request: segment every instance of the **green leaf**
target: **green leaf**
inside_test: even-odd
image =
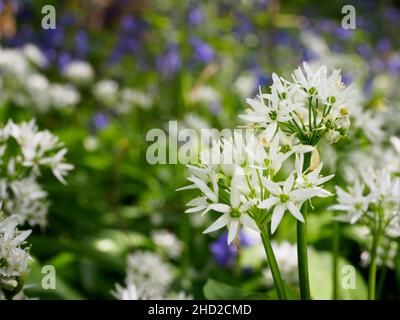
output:
[[[310,279],[311,295],[313,299],[322,300],[331,299],[332,297],[333,286],[332,273],[332,255],[328,252],[309,251],[309,265]],[[348,266],[352,266],[348,261],[341,257],[339,260],[338,294],[340,299],[366,299],[367,295],[367,287],[363,278],[359,271],[355,267],[355,289],[346,289],[340,284],[344,281],[347,274],[341,274],[341,270],[346,270],[342,267]]]
[[[210,278],[205,285],[203,289],[204,296],[209,300],[237,300],[249,295],[249,294],[242,290],[244,289],[239,288],[223,283],[217,281]]]

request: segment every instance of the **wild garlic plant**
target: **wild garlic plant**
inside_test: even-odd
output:
[[[345,190],[336,186],[337,200],[338,203],[330,207],[331,210],[340,211],[345,214],[335,216],[337,220],[355,225],[363,226],[367,228],[372,239],[372,243],[369,252],[370,268],[368,286],[368,299],[375,299],[376,289],[376,273],[379,256],[384,257],[384,253],[380,252],[382,246],[386,243],[388,239],[397,239],[400,235],[400,178],[391,172],[385,169],[373,169],[371,167],[361,173],[361,177]]]
[[[32,230],[18,231],[25,225],[45,227],[47,223],[48,202],[47,193],[37,180],[45,169],[51,170],[53,174],[61,183],[66,184],[65,177],[74,166],[63,161],[67,150],[59,139],[47,130],[40,131],[33,120],[16,124],[10,119],[5,126],[0,129],[0,169],[2,175],[0,179],[0,200],[2,204],[2,211],[0,215],[0,298],[11,299],[23,297],[22,291],[25,279],[29,271],[28,264],[30,258],[29,249],[25,242]]]
[[[23,286],[25,278],[27,275],[29,270],[28,266],[28,262],[30,258],[29,249],[26,245],[26,241],[32,230],[19,231],[18,226],[19,222],[18,217],[14,215],[0,221],[0,298],[11,299],[20,292]]]
[[[346,135],[349,125],[349,114],[355,102],[351,87],[345,87],[341,80],[340,70],[334,70],[330,73],[325,65],[314,71],[304,62],[304,69],[298,68],[292,75],[292,82],[273,74],[273,82],[268,93],[260,93],[256,99],[246,99],[250,107],[246,114],[239,117],[249,122],[248,127],[254,128],[254,132],[248,137],[235,133],[230,138],[223,137],[214,141],[210,148],[201,152],[199,162],[188,166],[192,174],[188,179],[193,184],[177,190],[192,189],[199,189],[200,195],[189,202],[187,213],[200,212],[204,215],[211,211],[219,213],[219,217],[204,233],[212,232],[224,227],[228,228],[228,244],[237,240],[238,228],[244,226],[260,232],[279,299],[286,299],[285,289],[270,241],[270,234],[275,232],[285,213],[291,214],[297,221],[297,250],[301,299],[311,299],[308,275],[306,224],[307,212],[307,203],[314,197],[330,197],[331,193],[323,189],[323,184],[334,176],[321,176],[322,167],[316,146],[323,136],[327,134],[329,142],[334,143]],[[296,169],[283,180],[278,180],[277,176],[283,165],[291,157],[295,157]]]
[[[114,297],[119,300],[164,300],[162,299],[172,300],[176,299],[180,300],[193,299],[182,292],[175,293],[171,291],[170,286],[174,279],[171,265],[162,259],[160,255],[156,253],[148,251],[137,251],[137,252],[130,254],[127,259],[127,268],[126,272],[125,285],[116,284],[115,290],[111,292]]]
[[[43,170],[47,169],[51,170],[53,174],[61,183],[65,184],[65,177],[74,167],[64,161],[67,150],[59,139],[47,130],[41,131],[38,128],[34,120],[17,124],[10,119],[5,126],[0,129],[0,167],[2,174],[0,181],[0,199],[3,203],[3,210],[6,216],[13,215],[17,215],[21,224],[27,223],[32,227],[37,225],[41,227],[45,227],[47,222],[46,218],[48,209],[47,193],[37,181]]]

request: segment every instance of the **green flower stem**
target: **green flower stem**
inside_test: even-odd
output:
[[[368,289],[368,299],[371,300],[375,300],[376,282],[377,261],[377,250],[379,241],[379,237],[376,233],[373,237],[373,241],[371,251],[370,253],[371,257],[371,263],[369,272]]]
[[[265,250],[273,278],[277,293],[280,300],[287,300],[286,292],[285,291],[284,284],[282,280],[279,268],[272,248],[269,234],[268,229],[269,224],[265,225],[259,229],[261,229],[261,234],[262,240]]]
[[[332,297],[333,301],[338,299],[338,268],[339,258],[340,236],[340,227],[339,222],[334,221],[333,226],[333,232],[332,251],[332,255],[333,259],[332,262],[333,266],[332,271],[332,278],[333,288]]]
[[[377,288],[377,295],[379,299],[382,299],[383,288],[385,283],[386,275],[387,275],[388,267],[384,265],[381,269]]]
[[[304,218],[304,222],[297,221],[297,244],[298,266],[299,275],[300,291],[300,295],[302,300],[310,300],[311,298],[310,288],[309,281],[308,262],[307,247],[307,217],[308,203],[304,202],[302,210],[302,214]],[[310,167],[311,153],[305,153],[304,156],[303,171]]]

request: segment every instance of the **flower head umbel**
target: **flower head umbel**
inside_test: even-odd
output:
[[[370,230],[371,235],[381,236],[396,237],[400,236],[400,178],[395,176],[385,169],[377,170],[370,167],[361,174],[362,181],[355,180],[354,185],[349,187],[347,192],[337,186],[338,204],[331,206],[330,209],[343,212],[345,213],[336,217],[337,220],[365,226]]]
[[[24,247],[25,241],[31,232],[30,230],[24,231],[20,231],[17,229],[18,221],[18,217],[14,215],[5,219],[0,222],[0,290],[4,293],[13,293],[11,296],[15,295],[23,287],[20,285],[23,281],[28,272],[28,261],[30,257],[28,249]]]
[[[257,127],[264,128],[268,138],[272,137],[278,128],[289,135],[294,134],[304,145],[316,145],[326,132],[331,143],[335,142],[345,135],[349,126],[349,114],[356,104],[356,97],[351,86],[346,88],[342,82],[340,70],[333,70],[329,75],[327,66],[322,66],[315,71],[304,61],[303,69],[299,68],[292,74],[292,83],[273,73],[273,82],[268,93],[260,93],[257,100],[247,99],[251,107],[246,115],[241,115],[241,118],[251,123]]]
[[[14,214],[18,215],[21,223],[27,222],[32,226],[38,225],[42,227],[46,226],[46,217],[48,209],[47,193],[42,188],[37,179],[46,168],[51,170],[53,174],[61,183],[66,184],[65,177],[69,171],[73,169],[73,165],[66,163],[64,160],[67,150],[59,139],[48,130],[40,131],[37,126],[34,120],[17,124],[10,119],[3,128],[0,128],[0,169],[2,173],[0,180],[0,200],[3,201],[3,208],[6,215]]]

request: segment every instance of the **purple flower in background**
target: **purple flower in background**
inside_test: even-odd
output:
[[[130,16],[123,16],[120,23],[122,30],[128,32],[134,32],[136,29],[136,24],[134,18]]]
[[[61,71],[72,61],[71,55],[67,52],[61,52],[58,56],[58,60],[57,62],[58,66]]]
[[[353,81],[353,79],[351,75],[347,73],[343,73],[342,76],[342,81],[345,86],[346,86],[350,85]]]
[[[380,39],[377,44],[377,48],[381,53],[385,53],[389,51],[391,47],[391,41],[388,39],[386,38],[382,38],[384,39]]]
[[[194,8],[190,10],[187,17],[189,24],[194,25],[198,25],[202,23],[204,19],[204,14],[201,8]]]
[[[287,46],[290,45],[291,41],[291,40],[290,36],[286,31],[280,30],[276,32],[275,32],[274,36],[275,42],[279,45]]]
[[[214,259],[218,265],[225,267],[231,267],[236,261],[237,256],[238,252],[236,245],[232,243],[227,247],[227,237],[229,233],[225,232],[216,239],[210,246],[210,250],[212,254]],[[256,242],[255,238],[252,237],[242,231],[239,231],[238,235],[239,247],[247,247],[255,244]]]
[[[93,117],[93,122],[97,130],[98,129],[103,129],[107,127],[109,122],[107,115],[101,112],[96,112]]]
[[[177,46],[173,44],[171,44],[163,55],[158,56],[156,60],[156,65],[158,70],[162,75],[165,78],[169,78],[179,70],[181,66],[181,61],[180,54],[179,50]]]
[[[208,44],[204,42],[196,37],[192,37],[190,40],[190,44],[191,44],[194,51],[194,55],[195,59],[201,62],[206,63],[210,62],[214,57],[214,49]]]
[[[390,56],[387,62],[387,66],[388,72],[392,73],[393,74],[400,74],[400,56],[399,54],[395,54]]]
[[[365,58],[370,58],[372,54],[372,49],[369,44],[365,43],[363,43],[359,45],[357,49],[358,53]]]
[[[87,54],[89,50],[88,39],[88,35],[86,31],[81,30],[77,32],[75,36],[75,41],[77,57],[81,59],[85,57]]]

